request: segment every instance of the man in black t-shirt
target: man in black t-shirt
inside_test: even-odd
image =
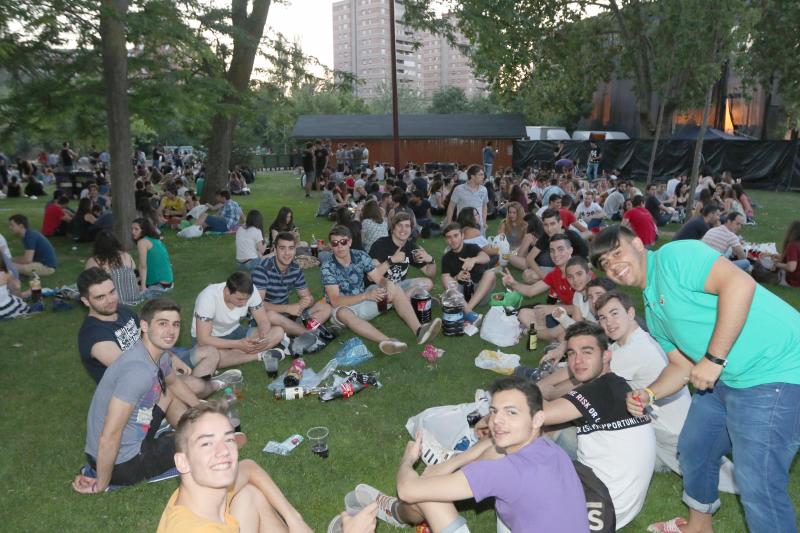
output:
[[[64,141],[60,155],[60,160],[62,167],[65,172],[72,172],[74,165],[74,159],[77,158],[77,154],[70,148],[69,142]]]
[[[111,277],[106,271],[98,267],[92,267],[82,272],[78,277],[77,285],[82,303],[89,309],[78,334],[78,345],[82,364],[95,382],[99,383],[107,368],[126,350],[130,348],[141,339],[138,316],[134,311],[118,303],[118,296]],[[198,364],[192,370],[176,356],[172,356],[172,365],[192,392],[200,398],[205,398],[226,384],[228,379],[241,378],[241,371],[230,371],[210,379],[219,361],[219,353],[214,349],[204,347],[198,350]]]
[[[692,217],[686,221],[673,237],[672,241],[683,240],[689,240],[691,239],[698,240],[702,239],[706,232],[719,224],[720,216],[720,208],[717,204],[711,203],[702,208],[700,216]]]
[[[315,171],[315,177],[318,181],[322,176],[325,169],[327,165],[327,161],[329,153],[328,149],[318,140],[315,145],[314,149]]]
[[[444,230],[443,235],[449,247],[442,260],[442,284],[446,289],[451,281],[457,281],[462,288],[465,283],[473,283],[473,294],[465,306],[465,320],[475,324],[478,318],[474,310],[478,305],[487,301],[495,285],[495,278],[494,271],[486,268],[491,258],[478,245],[465,243],[461,226],[457,223],[451,223]]]
[[[546,404],[544,408],[545,426],[553,426],[572,421],[577,427],[577,455],[580,462],[589,467],[606,486],[614,504],[617,529],[621,528],[634,519],[643,506],[656,460],[656,441],[649,414],[637,418],[628,412],[626,401],[631,389],[626,380],[610,371],[611,353],[608,348],[608,340],[600,326],[586,322],[577,322],[566,330],[566,354],[570,372],[579,385],[560,398]]]
[[[664,226],[671,220],[674,209],[663,205],[656,195],[656,184],[649,184],[646,189],[646,196],[645,207],[650,213],[657,226]]]
[[[436,274],[436,266],[434,258],[429,254],[411,238],[413,228],[411,215],[404,212],[398,212],[391,217],[389,230],[391,234],[375,241],[369,251],[378,274],[398,285],[410,296],[419,288],[429,291],[434,287],[431,278]],[[425,277],[406,279],[409,266],[413,266],[421,270]]]
[[[430,207],[430,203],[419,190],[415,189],[411,194],[409,201],[409,208],[413,211],[417,225],[421,232],[423,238],[427,238],[439,234],[441,229],[439,224],[431,219]]]

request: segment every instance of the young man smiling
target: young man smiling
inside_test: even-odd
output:
[[[473,498],[478,502],[493,496],[498,517],[515,533],[547,532],[552,533],[584,532],[589,530],[586,502],[580,480],[568,456],[549,439],[541,437],[541,428],[544,422],[541,393],[535,385],[520,378],[506,377],[497,380],[489,387],[492,396],[488,425],[492,436],[480,441],[471,448],[445,462],[428,467],[421,477],[413,468],[421,454],[421,436],[408,443],[397,474],[397,498],[390,497],[367,485],[360,485],[345,498],[346,505],[354,510],[377,500],[379,518],[395,526],[415,524],[425,520],[435,533],[466,533],[470,531],[465,519],[458,514],[454,502]]]
[[[560,398],[544,405],[544,424],[549,426],[571,422],[577,424],[577,460],[591,468],[598,478],[606,485],[614,505],[617,529],[622,528],[635,518],[643,506],[655,464],[655,439],[648,415],[633,416],[626,410],[626,395],[631,389],[626,380],[610,371],[611,356],[604,332],[599,326],[585,322],[578,322],[568,328],[566,333],[568,366],[571,374],[580,385]]]
[[[235,432],[228,417],[225,403],[210,402],[188,409],[181,418],[176,427],[174,461],[181,478],[180,487],[174,491],[162,514],[157,533],[176,533],[206,531],[216,531],[224,533],[236,533],[240,531],[261,531],[303,533],[312,531],[271,478],[258,464],[251,460],[238,461],[238,448],[246,442],[243,434]]]
[[[464,284],[472,283],[474,287],[473,294],[464,307],[466,321],[476,324],[482,317],[474,311],[477,306],[487,301],[491,291],[495,285],[494,271],[486,268],[490,260],[490,256],[483,252],[478,245],[464,242],[463,230],[458,223],[451,223],[443,230],[443,235],[450,249],[443,255],[441,280],[443,287],[447,288],[451,281],[456,281],[462,289]]]
[[[736,461],[735,476],[750,531],[796,532],[795,512],[787,489],[790,467],[800,444],[800,313],[705,244],[691,240],[675,241],[649,253],[640,239],[627,228],[613,226],[598,234],[593,243],[592,261],[617,283],[642,289],[649,331],[667,353],[669,363],[656,380],[647,387],[629,394],[628,409],[636,415],[655,400],[674,394],[690,381],[697,388],[678,444],[680,465],[684,475],[684,502],[690,507],[690,517],[682,532],[712,532],[712,515],[720,506],[717,485],[721,458],[732,451]],[[656,526],[674,528],[684,520],[677,518]]]
[[[389,230],[391,235],[377,239],[370,248],[369,253],[373,260],[376,268],[376,272],[392,282],[399,285],[409,296],[419,288],[429,291],[434,287],[431,279],[436,273],[436,264],[434,258],[420,246],[416,242],[412,237],[412,217],[406,213],[400,212],[391,217]],[[426,276],[407,279],[409,266],[415,266]]]
[[[96,472],[96,478],[80,475],[74,479],[72,486],[78,493],[91,494],[104,492],[110,485],[131,485],[163,473],[174,467],[174,442],[170,435],[155,438],[160,424],[164,418],[175,425],[188,406],[177,398],[186,396],[185,385],[175,378],[169,354],[179,336],[181,323],[180,308],[174,301],[163,299],[148,300],[142,307],[140,322],[142,339],[120,355],[106,370],[94,394],[87,417],[87,432],[85,450],[90,465]]]

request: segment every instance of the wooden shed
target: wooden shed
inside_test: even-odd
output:
[[[429,114],[425,115],[399,115],[400,161],[402,165],[410,161],[419,164],[435,162],[440,163],[482,163],[482,149],[489,140],[498,151],[494,166],[509,167],[512,163],[512,145],[514,140],[524,137],[525,129],[522,116],[514,114]],[[295,124],[291,135],[298,141],[305,141],[330,138],[334,151],[340,143],[365,143],[369,151],[370,164],[375,161],[393,162],[394,156],[392,140],[392,115],[301,115]]]

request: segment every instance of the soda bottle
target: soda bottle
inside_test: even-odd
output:
[[[41,300],[41,296],[42,290],[41,281],[37,273],[35,271],[29,284],[30,289],[31,293],[31,299],[33,303],[37,303]]]
[[[241,425],[237,399],[231,387],[226,387],[224,390],[224,398],[227,408],[228,416],[236,432],[241,431]]]
[[[310,244],[311,252],[313,257],[318,257],[318,242],[314,234],[312,234],[312,239]]]
[[[331,387],[320,392],[319,397],[321,401],[329,401],[338,398],[348,398],[368,387],[368,385],[356,381],[354,382],[346,382],[336,387]]]
[[[308,309],[305,309],[301,314],[301,319],[306,329],[311,332],[316,334],[320,338],[326,341],[334,340],[335,336],[327,328],[312,315]]]
[[[469,302],[474,294],[474,284],[471,279],[466,281],[459,281],[462,287],[462,291],[465,302]]]
[[[299,386],[306,364],[302,358],[297,358],[291,364],[283,381],[285,387],[295,387]]]
[[[536,331],[535,324],[531,323],[529,327],[528,334],[528,342],[527,346],[529,351],[535,351],[537,347],[538,339],[537,333]]]

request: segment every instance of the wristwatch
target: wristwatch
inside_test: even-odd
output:
[[[724,368],[727,364],[728,363],[727,359],[725,359],[719,358],[710,354],[707,351],[704,357],[710,361],[714,363],[723,367]]]

